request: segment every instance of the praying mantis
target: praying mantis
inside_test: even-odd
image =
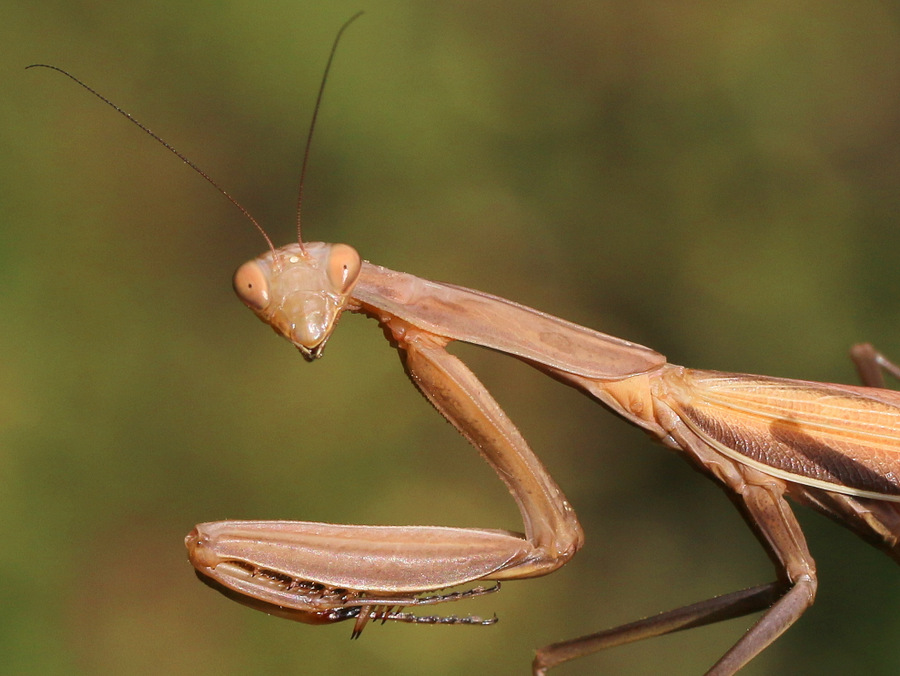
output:
[[[190,560],[201,579],[237,601],[274,615],[313,624],[352,620],[354,638],[373,620],[415,623],[485,625],[494,619],[410,614],[403,607],[430,606],[496,592],[501,582],[545,575],[567,563],[585,541],[573,507],[506,414],[472,372],[445,348],[456,340],[511,355],[578,390],[679,454],[724,489],[770,556],[777,575],[775,581],[716,597],[594,634],[540,648],[531,669],[536,676],[563,662],[606,648],[762,611],[762,616],[708,672],[719,676],[735,673],[780,636],[813,603],[817,586],[816,567],[787,498],[826,514],[900,562],[900,394],[883,388],[883,371],[900,378],[900,369],[867,344],[852,350],[864,387],[692,369],[671,364],[658,352],[491,295],[390,270],[363,260],[352,246],[302,240],[277,249],[260,226],[238,205],[265,237],[269,251],[237,269],[233,283],[238,296],[257,316],[290,341],[308,362],[319,358],[344,311],[374,318],[400,356],[406,374],[433,406],[475,447],[509,489],[521,512],[525,532],[431,526],[370,526],[288,521],[226,521],[198,524],[185,540]],[[124,112],[118,109],[209,180],[208,176]],[[474,585],[463,591],[443,591],[461,585]]]

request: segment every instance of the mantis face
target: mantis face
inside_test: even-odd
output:
[[[269,252],[240,266],[233,277],[233,286],[240,299],[266,323],[296,346],[308,362],[320,357],[340,315],[346,305],[360,272],[361,260],[357,251],[348,245],[314,242],[301,245],[295,243]]]

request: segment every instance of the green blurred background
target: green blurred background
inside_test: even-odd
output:
[[[359,8],[368,14],[348,32],[337,56],[313,148],[304,219],[308,239],[352,242],[367,259],[395,269],[490,291],[657,349],[683,365],[823,380],[854,381],[846,348],[863,339],[899,355],[900,4],[885,2],[516,2],[461,0],[446,2],[12,2],[0,8],[0,202],[3,224],[0,240],[0,478],[0,653],[6,673],[77,674],[473,674],[526,674],[534,647],[773,578],[767,558],[719,490],[673,456],[578,394],[509,359],[470,348],[461,349],[542,457],[582,517],[589,543],[570,565],[546,579],[506,584],[503,593],[448,610],[501,616],[494,628],[374,626],[350,644],[350,626],[311,627],[271,618],[228,601],[195,580],[181,541],[195,522],[228,518],[289,518],[357,523],[411,523],[521,528],[513,502],[475,453],[417,396],[374,322],[346,316],[322,361],[310,366],[243,308],[230,291],[230,273],[265,245],[239,212],[155,143],[57,73],[23,70],[32,61],[62,65],[118,102],[205,168],[263,222],[277,243],[291,241],[299,160],[316,91],[335,30]],[[800,510],[822,576],[818,604],[746,674],[894,674],[900,672],[900,575],[892,562],[825,519]],[[608,652],[553,673],[701,674],[746,628],[740,620]]]

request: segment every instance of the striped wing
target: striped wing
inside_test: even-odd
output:
[[[845,494],[900,502],[900,391],[709,371],[684,369],[666,376],[671,405],[693,432],[728,457],[788,481]]]

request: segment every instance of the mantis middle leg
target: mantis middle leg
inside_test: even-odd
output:
[[[723,657],[707,672],[708,676],[727,676],[735,673],[761,652],[793,624],[814,601],[817,584],[815,566],[796,518],[784,496],[784,483],[754,471],[735,467],[738,473],[722,471],[718,477],[731,483],[728,493],[768,553],[778,573],[778,579],[770,583],[723,595],[597,633],[549,645],[537,651],[533,666],[534,676],[543,676],[552,666],[608,648],[652,637],[739,617],[766,609],[765,613]],[[686,447],[694,446],[701,456],[706,449],[696,448],[697,441],[682,440]]]

